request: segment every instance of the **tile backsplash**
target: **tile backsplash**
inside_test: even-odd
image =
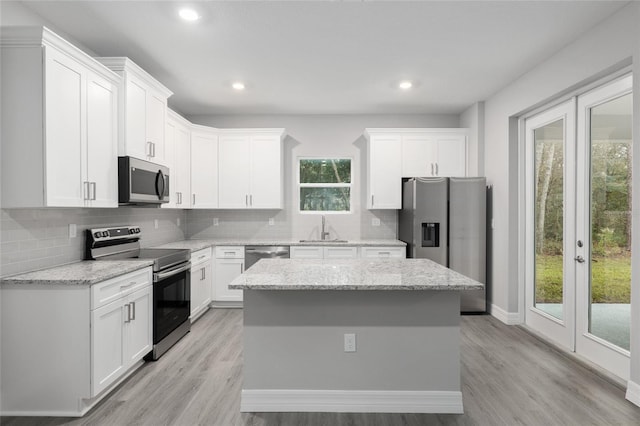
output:
[[[55,208],[39,209],[1,209],[0,232],[0,276],[6,276],[78,261],[84,259],[85,241],[85,230],[89,228],[122,225],[140,225],[143,232],[141,243],[143,247],[155,246],[185,238],[186,214],[185,210],[170,210],[151,208],[122,207],[115,209],[85,209],[79,208],[59,209]],[[69,224],[76,224],[78,235],[74,238],[69,238]],[[155,220],[158,220],[158,229],[155,229]],[[180,226],[177,225],[179,218]]]

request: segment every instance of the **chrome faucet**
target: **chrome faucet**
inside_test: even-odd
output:
[[[322,225],[321,236],[321,240],[326,240],[329,236],[329,232],[327,231],[325,231],[325,217],[326,216],[322,215]]]

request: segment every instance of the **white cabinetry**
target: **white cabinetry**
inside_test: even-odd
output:
[[[192,125],[191,134],[191,207],[195,209],[207,209],[218,208],[218,137],[217,130],[203,126],[196,125]]]
[[[173,93],[127,57],[103,57],[96,59],[123,77],[124,96],[120,104],[120,136],[119,155],[127,155],[165,165],[165,129],[167,109],[167,99]]]
[[[395,247],[397,246],[389,247],[376,247],[362,246],[360,253],[361,258],[370,259],[395,258],[406,258],[406,247]]]
[[[167,120],[165,144],[166,164],[170,169],[170,202],[162,205],[162,208],[191,208],[191,158],[190,123],[185,119],[173,111],[169,109],[167,115]]]
[[[356,258],[358,257],[358,247],[354,246],[291,246],[290,251],[290,258],[295,259],[323,259]]]
[[[228,286],[235,278],[244,272],[244,246],[220,246],[215,248],[215,273],[214,284],[213,305],[217,307],[238,307],[242,306],[243,296],[242,290],[229,289]]]
[[[400,209],[402,205],[401,194],[401,165],[402,161],[401,138],[399,134],[379,132],[374,129],[367,129],[366,134],[368,138],[367,155],[367,209]]]
[[[192,323],[205,312],[208,310],[212,297],[213,274],[212,265],[212,259],[211,248],[209,247],[192,253],[191,258],[192,267],[191,268],[191,308],[190,319]]]
[[[423,129],[419,131],[402,134],[402,177],[449,177],[454,176],[459,177],[466,176],[466,142],[467,136],[466,129]]]
[[[283,181],[282,154],[282,138],[284,134],[284,129],[262,129],[240,130],[220,130],[219,141],[219,208],[241,209],[248,208],[277,209],[282,208]]]
[[[2,353],[0,359],[3,376],[1,399],[2,415],[30,415],[81,416],[87,411],[136,368],[142,365],[142,359],[152,348],[152,276],[150,267],[91,285],[23,284],[2,286]]]
[[[6,208],[31,207],[117,207],[117,118],[119,76],[44,27],[30,28],[2,28],[1,46],[2,126],[2,205]]]

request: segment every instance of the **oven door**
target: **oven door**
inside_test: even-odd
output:
[[[190,262],[168,271],[154,274],[154,282],[153,295],[154,303],[153,310],[154,324],[153,341],[155,345],[190,318]]]

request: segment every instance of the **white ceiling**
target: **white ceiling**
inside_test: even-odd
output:
[[[628,2],[606,1],[520,1],[332,2],[270,2],[70,1],[28,1],[27,7],[98,54],[104,56],[128,56],[172,90],[171,106],[186,115],[211,114],[351,114],[459,113],[475,102],[485,99],[624,6]],[[199,22],[188,24],[177,17],[178,5],[190,2],[203,16]],[[405,93],[396,88],[401,78],[415,81],[415,88]],[[243,92],[235,92],[229,85],[236,80],[243,80],[248,88]]]

